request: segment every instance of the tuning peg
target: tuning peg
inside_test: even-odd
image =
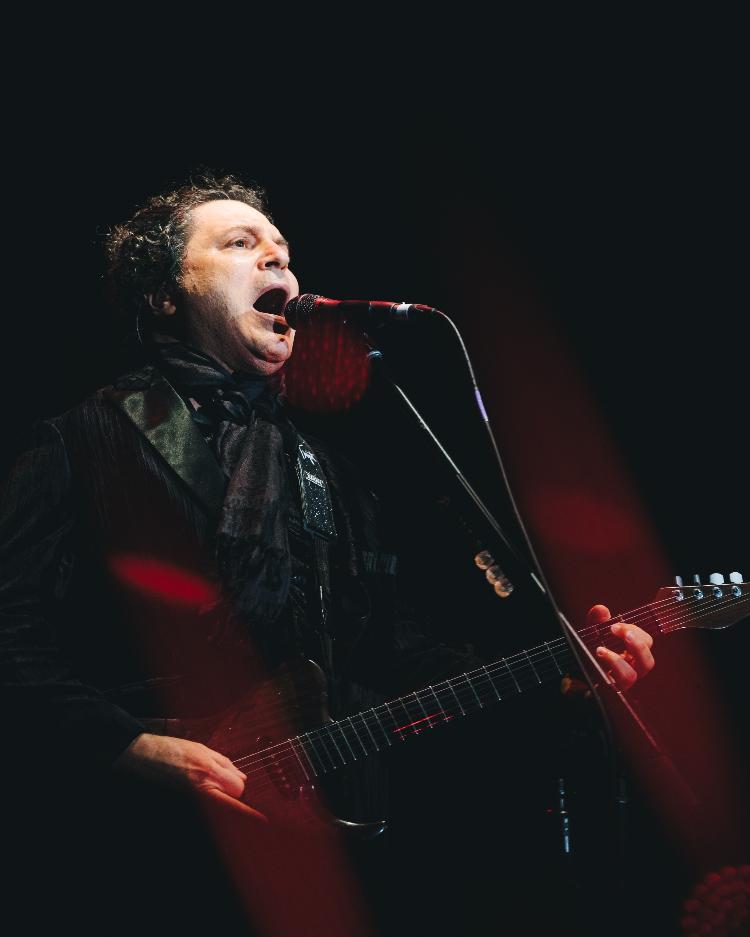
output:
[[[682,576],[679,575],[675,576],[675,583],[678,588],[682,588],[683,586],[683,581]]]
[[[693,583],[696,587],[701,585],[700,575],[698,574],[694,574],[692,578],[693,579]]]
[[[498,565],[494,564],[485,571],[485,576],[487,580],[493,587],[496,594],[502,598],[506,598],[513,590],[513,586],[503,571]]]
[[[495,560],[487,550],[483,550],[475,555],[474,560],[477,567],[482,570],[486,570],[495,564]]]
[[[513,591],[514,585],[504,576],[494,582],[493,587],[496,594],[501,598],[507,598]]]
[[[739,572],[731,572],[729,575],[729,581],[734,584],[741,584],[743,581],[743,575]]]
[[[723,574],[719,573],[710,573],[709,580],[710,584],[715,585],[720,585],[726,583]]]

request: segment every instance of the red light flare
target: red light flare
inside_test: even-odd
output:
[[[498,239],[491,220],[466,246],[467,256],[456,264],[462,302],[482,328],[467,330],[466,339],[519,508],[558,604],[573,622],[583,623],[588,607],[602,601],[615,613],[650,601],[658,588],[673,582],[673,570],[597,406],[595,394],[576,369],[573,356],[544,313],[543,304],[522,272],[522,264]],[[732,716],[724,708],[718,683],[701,656],[698,635],[683,633],[656,641],[657,670],[634,689],[642,716],[672,755],[691,785],[710,793],[702,802],[706,827],[721,828],[725,850],[736,849],[736,816],[743,816],[744,793],[739,788],[739,741],[731,737]],[[695,816],[688,812],[668,776],[654,771],[642,741],[623,737],[634,773],[642,779],[683,848],[701,863],[710,847],[694,835]],[[493,270],[491,283],[477,281],[477,269]],[[618,720],[619,731],[626,732],[626,724]]]
[[[259,937],[285,937],[289,935],[320,934],[329,937],[376,937],[357,884],[340,843],[332,830],[329,834],[319,831],[313,835],[297,835],[275,826],[265,826],[226,813],[222,819],[212,811],[213,829],[241,900]]]
[[[399,734],[411,729],[416,734],[421,730],[416,727],[425,722],[428,722],[428,727],[432,727],[433,721],[440,721],[449,722],[451,717],[447,715],[442,715],[432,714],[419,719],[399,727],[393,729],[392,732]]]
[[[109,565],[116,578],[123,583],[145,594],[161,598],[171,603],[193,607],[199,607],[217,600],[217,588],[203,577],[193,572],[154,557],[129,554],[119,554],[110,558]]]
[[[370,377],[370,366],[367,357],[368,349],[361,334],[332,315],[321,314],[314,323],[297,332],[295,339],[294,355],[285,369],[286,392],[292,405],[300,409],[315,412],[336,412],[348,409],[360,400],[366,391]]]

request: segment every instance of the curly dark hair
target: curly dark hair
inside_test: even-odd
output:
[[[152,197],[125,222],[114,226],[106,236],[107,267],[106,272],[107,292],[118,314],[131,321],[141,312],[150,312],[148,296],[164,285],[168,288],[178,284],[189,233],[191,210],[198,205],[213,200],[230,199],[246,203],[272,220],[267,208],[265,190],[254,184],[245,184],[233,175],[216,176],[209,173],[201,173],[174,190]]]

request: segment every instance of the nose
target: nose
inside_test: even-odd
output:
[[[288,248],[285,244],[268,239],[259,258],[259,266],[263,269],[270,269],[275,268],[284,270],[288,267],[290,260]]]

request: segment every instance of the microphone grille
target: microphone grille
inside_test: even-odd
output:
[[[284,309],[284,316],[287,322],[291,327],[296,329],[299,325],[303,325],[309,324],[317,302],[321,297],[317,294],[312,294],[306,293],[293,298],[289,300]]]

